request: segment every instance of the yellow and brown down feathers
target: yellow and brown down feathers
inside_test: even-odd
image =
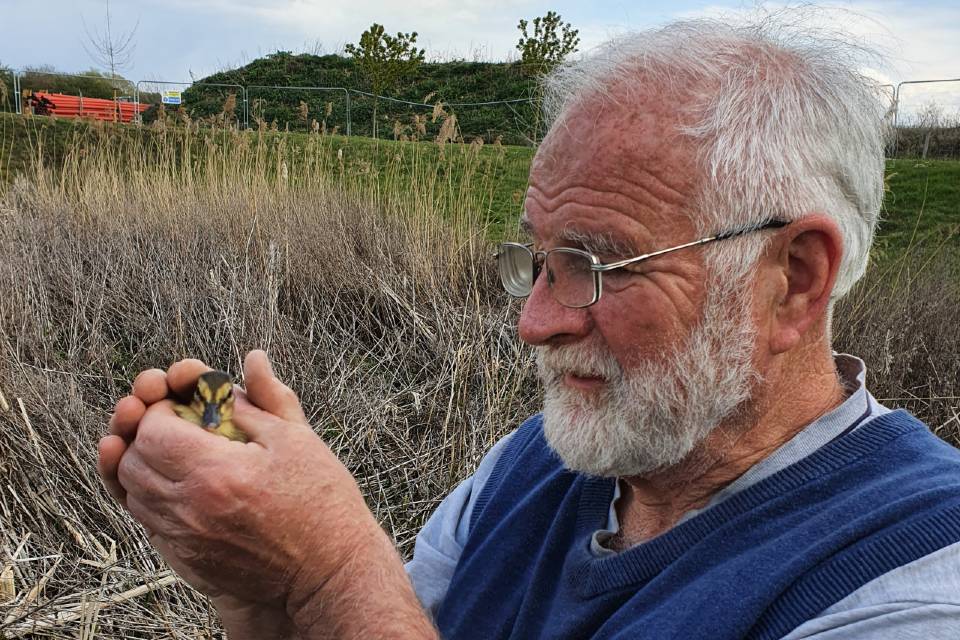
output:
[[[229,375],[221,371],[209,371],[199,376],[193,397],[189,405],[173,404],[174,411],[182,418],[229,439],[243,442],[247,441],[247,435],[232,423],[234,403],[233,383]]]

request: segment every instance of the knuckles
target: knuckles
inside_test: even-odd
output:
[[[151,406],[142,417],[138,428],[136,441],[138,445],[147,450],[152,451],[162,451],[169,446],[168,429],[164,424],[164,420],[167,416],[162,415],[154,406]]]
[[[251,474],[238,470],[235,461],[227,460],[214,462],[196,469],[182,484],[184,502],[190,504],[195,510],[203,512],[213,519],[225,519],[234,517],[237,513],[256,504],[253,498],[256,481]]]

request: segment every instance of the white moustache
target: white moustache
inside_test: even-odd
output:
[[[608,382],[621,380],[623,373],[619,364],[606,348],[599,346],[578,344],[558,347],[538,347],[537,352],[537,362],[545,383],[554,382],[568,374],[579,377],[600,378]]]

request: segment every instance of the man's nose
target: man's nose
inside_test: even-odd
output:
[[[593,326],[592,316],[588,308],[569,308],[556,301],[549,287],[546,273],[541,273],[535,282],[531,292],[524,304],[518,324],[518,332],[521,339],[532,346],[540,346],[564,344],[577,341],[589,334]]]

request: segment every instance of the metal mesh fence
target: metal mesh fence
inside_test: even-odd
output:
[[[260,129],[265,128],[277,130],[352,135],[352,100],[348,90],[341,87],[303,87],[248,85],[247,90],[250,102],[246,126]]]
[[[900,83],[897,88],[897,109],[895,119],[895,136],[894,155],[898,157],[960,159],[960,78],[939,80],[907,81]]]
[[[200,121],[225,126],[240,128],[245,125],[247,105],[247,89],[240,84],[202,82],[196,83],[165,81],[138,81],[135,86],[135,99],[138,104],[149,105],[141,115],[141,123],[150,125],[160,119],[183,122]],[[164,94],[174,93],[180,104],[163,104]]]
[[[499,141],[504,144],[531,145],[536,136],[534,110],[530,100],[524,98],[481,102],[417,102],[385,97],[355,90],[350,91],[354,106],[354,132],[383,138],[406,139],[483,140],[487,142]]]
[[[455,68],[445,69],[443,77],[429,77],[426,86],[438,88],[419,100],[382,96],[338,85],[314,86],[259,85],[219,82],[130,81],[120,78],[61,73],[42,69],[19,71],[0,68],[0,111],[33,111],[29,95],[49,90],[89,98],[106,98],[146,105],[139,120],[146,125],[160,119],[245,128],[327,134],[357,135],[400,140],[477,140],[513,145],[535,145],[542,135],[536,102],[527,97],[499,98],[481,102],[448,102],[437,97],[457,81]],[[910,81],[882,87],[891,105],[896,132],[887,153],[893,157],[945,158],[960,159],[960,78]],[[523,93],[522,68],[506,87],[497,87],[497,92]],[[175,91],[181,104],[162,104],[163,93]],[[332,80],[341,70],[317,70],[318,81],[329,75]],[[469,88],[476,95],[481,87]]]
[[[76,98],[77,105],[82,105],[85,98],[91,103],[98,101],[109,101],[114,105],[113,109],[118,115],[123,104],[125,112],[134,110],[128,105],[134,101],[135,85],[125,78],[90,74],[72,74],[44,69],[29,69],[19,71],[13,70],[8,75],[0,69],[0,84],[12,90],[4,102],[4,89],[0,89],[0,110],[10,110],[19,113],[27,112],[39,115],[58,115],[57,106],[42,98],[43,95],[55,94]],[[82,106],[68,111],[79,116],[84,111]]]

